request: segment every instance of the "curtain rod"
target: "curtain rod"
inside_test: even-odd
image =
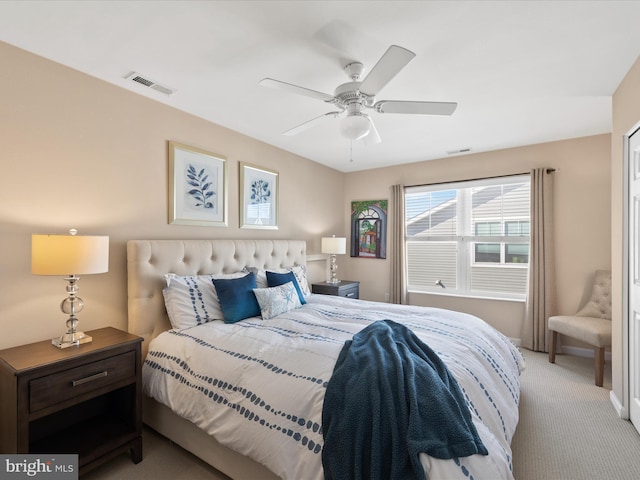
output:
[[[488,177],[482,177],[469,179],[448,181],[420,184],[408,185],[403,186],[405,187],[416,187],[436,185],[455,183],[476,181],[483,180],[498,178],[504,178],[509,177],[526,175],[530,175],[530,172],[521,172],[523,173],[518,173],[501,175]],[[545,171],[548,174],[553,173],[557,170],[554,168],[547,168]]]

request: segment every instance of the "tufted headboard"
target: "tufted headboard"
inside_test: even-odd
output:
[[[301,240],[130,240],[127,244],[128,300],[128,330],[144,339],[142,350],[145,359],[149,341],[160,333],[171,328],[164,304],[162,290],[166,284],[163,274],[172,273],[183,275],[230,273],[242,270],[245,266],[269,269],[283,268],[299,265],[306,265],[306,242]]]

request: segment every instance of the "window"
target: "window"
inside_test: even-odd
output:
[[[530,219],[530,180],[528,175],[474,181],[406,188],[405,195],[407,284],[410,291],[429,292],[441,292],[443,284],[447,292],[464,295],[506,298],[524,298],[527,286],[529,253]]]

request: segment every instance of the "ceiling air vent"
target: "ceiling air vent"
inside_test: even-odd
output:
[[[455,155],[460,154],[467,153],[471,151],[471,148],[461,148],[461,149],[445,151],[449,155]]]
[[[175,91],[174,89],[167,87],[145,77],[136,72],[131,72],[124,77],[124,78],[145,86],[149,88],[153,89],[167,95],[172,95]]]

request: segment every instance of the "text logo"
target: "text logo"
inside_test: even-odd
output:
[[[0,480],[6,480],[38,479],[45,480],[78,480],[78,455],[72,454],[57,455],[37,454],[13,454],[11,455],[0,455]]]

